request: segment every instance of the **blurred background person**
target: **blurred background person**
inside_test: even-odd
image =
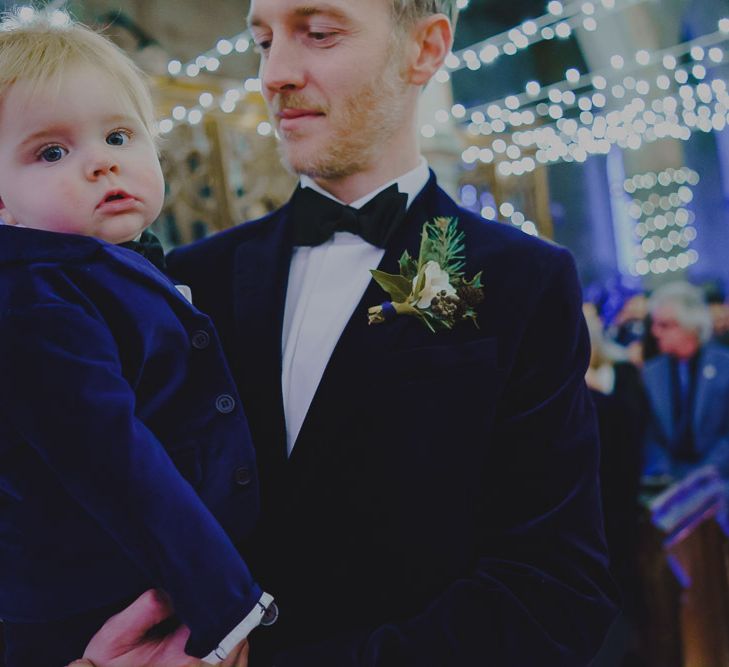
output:
[[[663,477],[677,481],[700,465],[713,464],[725,479],[729,476],[729,351],[711,339],[713,327],[710,312],[700,289],[686,282],[678,281],[659,286],[650,299],[651,332],[657,342],[659,354],[645,363],[644,380],[650,404],[650,418],[646,436],[644,475],[649,478]]]
[[[645,345],[648,328],[647,320],[648,314],[648,301],[646,295],[642,292],[637,292],[628,296],[612,322],[609,332],[615,342],[624,348],[628,361],[641,368],[646,357]]]
[[[601,349],[614,361],[629,361],[640,368],[644,361],[644,343],[646,338],[648,313],[647,298],[644,292],[620,278],[613,277],[602,283],[594,283],[585,289],[585,304],[588,309],[593,309],[600,320]]]

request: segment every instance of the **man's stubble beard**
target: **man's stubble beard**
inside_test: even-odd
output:
[[[402,77],[400,55],[392,52],[385,67],[356,93],[347,98],[335,102],[333,108],[325,109],[327,122],[332,132],[325,138],[326,144],[313,146],[306,155],[300,155],[296,145],[297,138],[294,133],[279,142],[278,150],[283,164],[291,172],[300,175],[306,175],[314,179],[337,180],[365,170],[373,164],[382,150],[402,127],[407,103],[405,92],[407,85]],[[294,94],[283,99],[283,106],[298,106]],[[302,101],[301,106],[311,108]]]

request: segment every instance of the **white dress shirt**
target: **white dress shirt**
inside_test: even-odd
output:
[[[370,270],[378,266],[384,254],[384,250],[365,241],[357,235],[347,232],[336,232],[329,241],[315,247],[301,246],[293,249],[285,306],[282,337],[282,387],[287,436],[287,451],[291,453],[325,369],[337,342],[371,280]],[[385,189],[396,183],[400,192],[408,195],[408,208],[430,178],[426,160],[422,157],[416,168],[385,184],[349,205],[357,210]],[[301,176],[301,186],[310,188],[336,201],[335,197],[321,188],[309,177]]]

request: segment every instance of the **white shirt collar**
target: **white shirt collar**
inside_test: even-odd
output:
[[[414,169],[386,183],[348,205],[353,208],[359,209],[381,192],[396,183],[399,191],[408,195],[408,207],[427,183],[430,177],[428,164],[425,158],[421,156],[419,163]],[[345,204],[322,188],[310,177],[303,175],[299,179],[302,188],[310,188],[323,195],[333,200]]]

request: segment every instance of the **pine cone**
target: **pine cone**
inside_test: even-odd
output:
[[[457,293],[458,297],[470,307],[474,308],[482,302],[484,298],[483,290],[480,288],[474,287],[470,285],[464,285],[458,288]]]
[[[464,299],[459,298],[456,303],[456,309],[453,317],[457,320],[459,320],[463,318],[468,310],[469,306]]]

